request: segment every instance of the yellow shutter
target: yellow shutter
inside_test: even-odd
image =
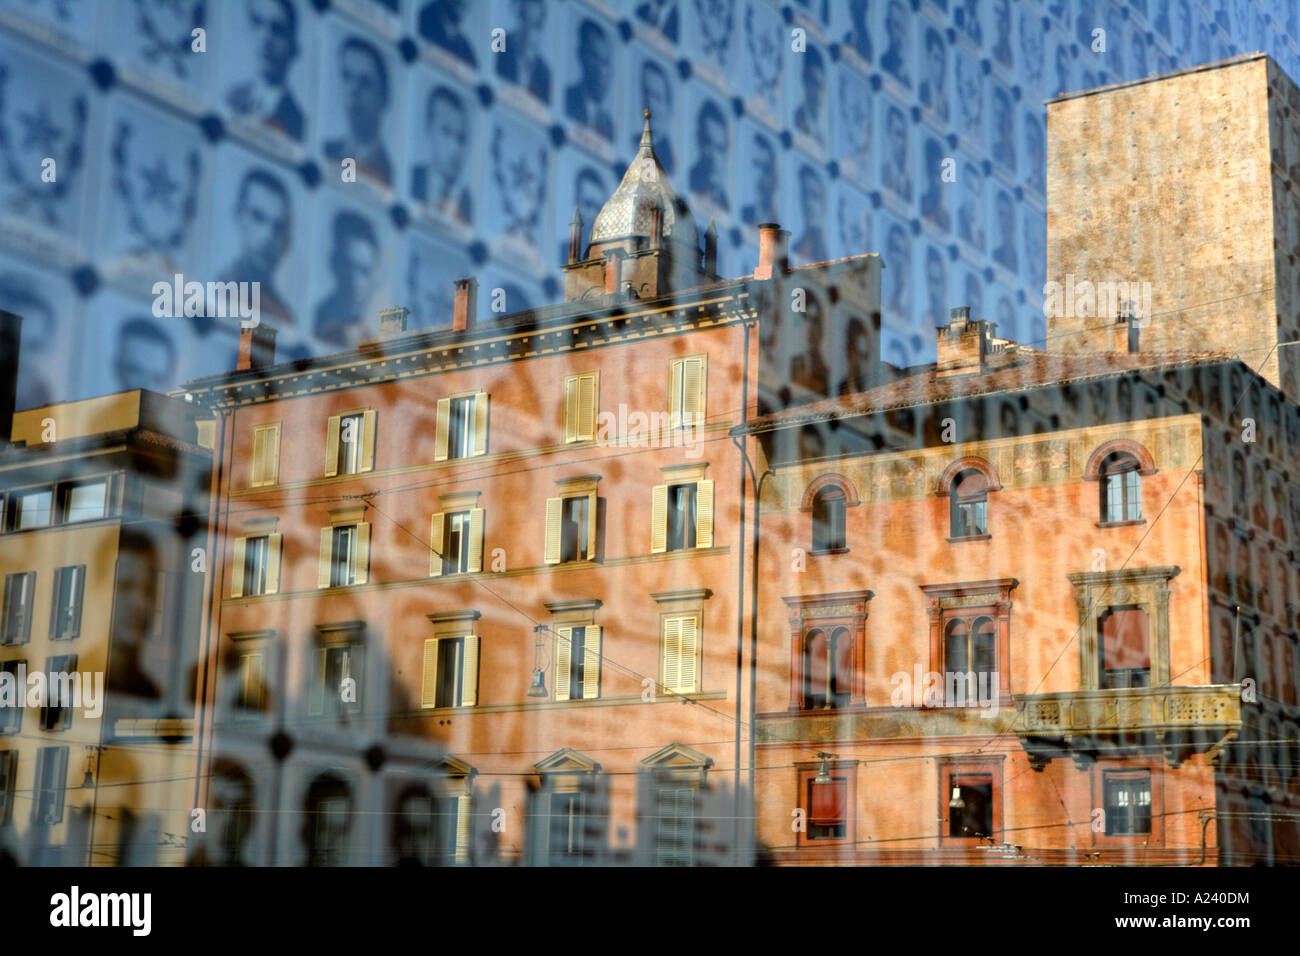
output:
[[[280,450],[281,424],[277,423],[268,428],[264,465],[261,474],[262,484],[273,485],[278,483],[278,466]]]
[[[434,513],[431,518],[429,543],[430,547],[429,576],[440,576],[442,572],[442,552],[445,546],[445,533],[444,526],[445,518],[443,513]]]
[[[663,663],[662,683],[665,688],[672,690],[676,690],[680,677],[681,631],[681,618],[668,617],[663,619],[662,627],[663,633],[663,647],[662,651]]]
[[[596,560],[597,521],[598,513],[598,499],[596,494],[593,492],[588,495],[587,536],[587,542],[585,560],[592,561]]]
[[[435,461],[445,461],[448,457],[449,439],[450,399],[442,399],[437,402],[436,416],[435,449]]]
[[[267,540],[267,554],[265,594],[279,594],[279,587],[282,562],[282,534],[269,534]]]
[[[714,544],[713,533],[714,511],[714,481],[704,480],[697,482],[696,535],[696,548],[712,548]]]
[[[693,692],[697,690],[698,624],[694,615],[680,618],[679,692]]]
[[[601,628],[596,626],[586,626],[585,631],[584,652],[583,699],[594,699],[599,697],[601,656]]]
[[[555,628],[555,700],[568,700],[570,695],[571,639],[572,629],[568,626]]]
[[[684,360],[682,373],[683,379],[682,387],[684,407],[682,409],[682,424],[694,426],[697,421],[702,421],[705,407],[705,360],[702,356]]]
[[[256,426],[253,430],[252,455],[249,485],[255,487],[265,483],[267,432],[263,426]]]
[[[263,656],[259,651],[243,655],[241,662],[241,697],[244,703],[252,709],[260,710],[262,705],[260,676],[263,668]]]
[[[421,691],[421,707],[426,709],[436,707],[437,687],[438,639],[425,639],[423,646],[422,686]]]
[[[473,635],[468,635],[463,638],[463,645],[461,691],[461,706],[475,706],[477,702],[480,642],[480,637]]]
[[[338,470],[340,431],[341,417],[336,415],[329,418],[327,426],[327,435],[325,467],[325,477],[337,476]]]
[[[353,555],[353,579],[355,584],[365,584],[368,580],[368,575],[370,548],[370,535],[371,527],[369,523],[363,522],[357,524],[355,544]]]
[[[563,442],[570,442],[577,441],[579,432],[578,423],[579,414],[578,401],[578,376],[571,375],[564,377],[564,391],[562,408],[563,426]]]
[[[651,553],[661,553],[666,551],[667,513],[667,499],[668,485],[655,485],[652,490],[651,539]]]
[[[598,408],[598,373],[589,373],[581,376],[578,383],[578,436],[580,440],[595,440],[596,420]]]
[[[683,360],[676,360],[671,363],[671,367],[668,411],[671,426],[675,427],[680,424],[682,410],[680,400],[682,382],[683,366]]]
[[[363,413],[362,420],[362,439],[359,472],[368,472],[373,470],[374,465],[376,434],[376,411],[368,410]]]
[[[239,597],[243,595],[243,589],[245,573],[246,538],[242,537],[235,539],[233,547],[231,597]]]
[[[546,505],[546,520],[544,554],[544,564],[558,564],[560,560],[561,538],[561,518],[563,499],[559,498],[549,498]]]
[[[479,508],[469,510],[469,547],[467,572],[472,573],[478,573],[482,571],[483,540],[484,530],[484,509]]]
[[[489,397],[486,392],[480,392],[475,395],[473,403],[473,445],[471,453],[474,457],[487,453]]]
[[[471,831],[471,798],[468,793],[457,796],[457,809],[455,859],[456,864],[465,865],[469,863],[469,858]]]
[[[318,588],[326,588],[330,587],[332,555],[332,546],[333,530],[331,526],[321,529],[320,554],[318,572]]]

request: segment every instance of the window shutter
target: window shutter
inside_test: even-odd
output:
[[[363,413],[362,424],[362,440],[359,471],[364,472],[372,471],[374,467],[377,416],[375,410],[367,410]]]
[[[473,445],[471,455],[476,456],[482,455],[487,452],[489,396],[486,392],[480,392],[475,395],[473,403]]]
[[[579,430],[578,421],[579,417],[578,382],[578,376],[566,376],[564,380],[564,389],[562,414],[563,418],[563,439],[566,443],[578,440]]]
[[[59,638],[59,624],[61,613],[61,595],[63,588],[64,568],[57,568],[54,577],[50,619],[50,639],[55,640]]]
[[[473,635],[468,635],[463,638],[462,659],[461,706],[477,706],[477,699],[480,643],[480,637]]]
[[[826,784],[812,783],[809,813],[809,823],[820,826],[833,826],[845,823],[847,819],[847,782],[843,780],[834,780]]]
[[[667,497],[668,485],[655,485],[652,490],[651,539],[651,553],[662,553],[666,551],[667,524]]]
[[[279,423],[267,429],[267,437],[264,462],[261,474],[262,484],[273,485],[278,482],[278,464],[279,460],[281,427]]]
[[[270,534],[267,539],[266,574],[265,594],[275,594],[279,593],[280,576],[282,564],[282,534]]]
[[[669,617],[663,620],[663,687],[672,690],[676,690],[680,680],[681,640],[681,618]]]
[[[437,707],[437,686],[438,638],[424,640],[423,648],[423,663],[422,674],[421,707],[426,709]]]
[[[675,427],[680,425],[682,412],[681,394],[683,373],[683,362],[679,360],[671,363],[669,395],[669,412],[670,426]]]
[[[682,424],[694,424],[698,421],[702,421],[705,407],[705,360],[701,356],[684,360],[682,373],[683,379],[682,386],[684,406],[682,410]]]
[[[479,508],[469,510],[469,541],[468,564],[467,569],[469,573],[478,573],[482,571],[483,540],[484,532],[484,510]]]
[[[578,376],[577,385],[577,410],[576,439],[583,441],[595,439],[595,424],[597,405],[598,380],[596,372]]]
[[[321,716],[324,711],[324,699],[326,688],[327,653],[325,648],[315,648],[313,652],[313,667],[314,675],[309,694],[309,705],[308,710],[309,716]]]
[[[568,700],[570,696],[570,677],[572,628],[567,626],[555,628],[555,677],[555,700]]]
[[[593,492],[588,495],[587,532],[587,543],[585,559],[589,561],[596,560],[597,525],[598,509],[598,499],[596,494]]]
[[[714,544],[713,535],[714,509],[714,482],[709,480],[697,481],[696,544],[696,548],[712,548]]]
[[[72,567],[71,572],[74,576],[74,585],[71,595],[71,604],[72,618],[69,623],[66,635],[69,638],[76,638],[80,636],[86,569],[86,565],[78,565]]]
[[[333,527],[321,528],[320,550],[318,572],[318,588],[327,588],[331,586],[332,550]]]
[[[368,580],[368,574],[370,550],[370,540],[371,524],[364,522],[359,522],[356,527],[356,537],[353,555],[353,579],[355,584],[365,584]]]
[[[455,861],[457,865],[465,865],[469,863],[469,858],[471,831],[471,796],[467,793],[456,796],[456,811],[457,815],[456,826]]]
[[[601,653],[601,628],[596,626],[585,627],[583,699],[594,699],[599,697]]]
[[[429,544],[430,542],[429,576],[440,576],[442,572],[442,553],[445,547],[444,513],[434,513],[431,518]]]
[[[258,710],[262,709],[261,688],[261,677],[263,666],[263,655],[259,652],[253,652],[244,655],[241,662],[241,698],[244,705],[250,709]]]
[[[250,486],[257,486],[265,483],[265,478],[267,455],[267,446],[268,430],[259,426],[253,428],[252,457],[250,469]]]
[[[683,692],[694,692],[697,688],[698,625],[696,619],[692,616],[680,618],[680,636],[679,690]]]
[[[325,470],[325,477],[337,476],[338,471],[340,429],[341,417],[336,415],[329,418],[327,428],[327,440]]]
[[[435,461],[445,461],[448,457],[450,410],[450,399],[442,399],[437,402],[436,416],[435,449]]]
[[[242,537],[235,539],[233,548],[231,597],[242,597],[245,577],[246,546],[247,538]],[[58,591],[58,585],[56,581],[56,600]]]
[[[549,498],[546,505],[546,520],[544,554],[544,564],[556,564],[560,563],[561,537],[561,516],[563,500],[559,498]]]

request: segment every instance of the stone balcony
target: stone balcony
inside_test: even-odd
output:
[[[1237,734],[1241,726],[1241,685],[1221,685],[1148,687],[1017,695],[1015,728],[1035,770],[1041,770],[1051,759],[1068,756],[1082,766],[1100,756],[1162,752],[1174,767],[1193,753],[1208,752],[1213,762],[1223,744]]]

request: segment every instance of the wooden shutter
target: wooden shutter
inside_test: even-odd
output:
[[[561,539],[561,523],[563,499],[559,498],[549,498],[546,505],[546,519],[544,553],[544,564],[556,564],[560,563]]]
[[[456,796],[456,811],[457,815],[456,824],[455,861],[457,865],[465,865],[469,863],[470,842],[471,834],[471,796],[467,793]]]
[[[681,618],[675,617],[663,618],[662,683],[665,688],[672,690],[676,690],[680,681],[681,662]]]
[[[318,565],[318,588],[329,588],[331,584],[333,527],[321,528],[319,567]]]
[[[440,576],[442,572],[442,553],[445,547],[445,513],[434,513],[431,518],[429,543],[430,547],[429,576]]]
[[[596,560],[598,501],[596,493],[592,492],[587,497],[587,536],[585,560],[592,561]]]
[[[462,658],[461,693],[461,706],[477,706],[480,639],[477,635],[468,635],[463,638]]]
[[[479,392],[473,398],[473,430],[471,456],[476,456],[485,454],[487,450],[488,436],[488,427],[489,397],[486,392]]]
[[[677,689],[683,692],[694,692],[697,688],[698,625],[695,616],[680,617],[679,685]]]
[[[696,507],[696,548],[712,548],[714,544],[713,532],[714,512],[714,481],[703,480],[696,483],[697,496]]]
[[[264,464],[261,474],[262,484],[275,485],[278,481],[278,466],[280,450],[281,424],[277,423],[267,428],[267,435]]]
[[[370,539],[371,527],[369,523],[361,522],[356,525],[356,534],[353,553],[353,584],[367,584],[370,553]]]
[[[667,519],[667,498],[668,488],[666,484],[654,486],[652,490],[651,539],[651,553],[662,553],[666,551]]]
[[[469,510],[469,526],[468,530],[469,538],[467,572],[472,573],[478,573],[482,571],[483,540],[484,530],[484,510],[479,508]]]
[[[70,594],[70,608],[71,617],[65,632],[65,638],[74,639],[80,636],[86,569],[86,565],[76,565],[68,569],[66,573],[72,573],[74,577],[74,585]]]
[[[671,363],[669,398],[669,412],[670,426],[675,427],[680,425],[682,412],[681,393],[683,369],[683,363],[680,359]]]
[[[422,686],[421,691],[421,707],[426,709],[437,707],[437,684],[438,648],[439,640],[435,638],[425,640],[423,646]]]
[[[571,375],[565,377],[562,411],[563,423],[563,439],[566,443],[578,440],[579,431],[578,422],[579,417],[578,396],[578,384],[579,376]]]
[[[578,407],[577,430],[579,440],[594,440],[595,436],[598,401],[598,373],[588,373],[579,377],[578,384]]]
[[[336,476],[338,472],[340,429],[341,417],[336,415],[328,418],[325,469],[325,477]]]
[[[242,537],[235,539],[233,547],[231,597],[239,597],[243,595],[245,575],[246,547],[247,538]],[[58,586],[56,581],[56,601],[57,597]]]
[[[694,426],[697,421],[702,421],[705,407],[705,360],[702,356],[683,360],[682,381],[683,402],[682,415],[682,423]]]
[[[267,432],[264,426],[257,426],[253,428],[252,451],[252,457],[250,469],[250,486],[257,486],[265,483]]]
[[[263,654],[259,652],[250,652],[242,656],[241,663],[241,699],[245,709],[262,710],[261,685],[261,677],[263,665]]]
[[[847,781],[834,779],[829,783],[810,783],[810,792],[809,823],[820,826],[833,826],[844,824],[847,819]]]
[[[435,461],[447,461],[449,444],[450,399],[442,399],[437,402],[436,416],[435,449]]]
[[[308,710],[309,716],[321,716],[324,711],[324,698],[326,690],[327,651],[323,648],[314,648],[313,653],[313,680],[309,692],[309,705]]]
[[[266,594],[279,594],[280,577],[282,564],[282,534],[269,534],[267,538],[265,590]]]
[[[359,471],[364,472],[372,471],[374,467],[377,416],[375,410],[365,410],[362,416],[362,429]]]
[[[572,641],[572,627],[556,627],[555,632],[554,672],[555,676],[555,700],[568,700],[570,696],[570,676]]]
[[[601,654],[601,627],[588,625],[585,629],[584,650],[583,699],[594,699],[599,697]]]

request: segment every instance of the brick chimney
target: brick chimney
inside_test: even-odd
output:
[[[275,364],[275,350],[276,330],[263,322],[252,328],[241,328],[236,370],[243,370],[259,368]]]
[[[626,257],[626,252],[618,247],[604,250],[604,292],[608,295],[617,294],[622,288],[623,261]]]
[[[788,247],[790,232],[782,229],[778,223],[763,223],[758,226],[760,235],[759,250],[759,263],[754,273],[755,279],[768,279],[777,274],[783,274],[789,271]]]
[[[17,388],[22,317],[4,310],[0,310],[0,448],[11,441],[13,415],[16,409],[16,392]]]
[[[386,335],[403,332],[407,329],[407,319],[409,315],[409,310],[401,306],[394,306],[380,312],[380,335]]]
[[[477,293],[478,284],[476,279],[471,276],[455,280],[455,287],[453,321],[453,329],[463,331],[473,330],[476,319]]]

